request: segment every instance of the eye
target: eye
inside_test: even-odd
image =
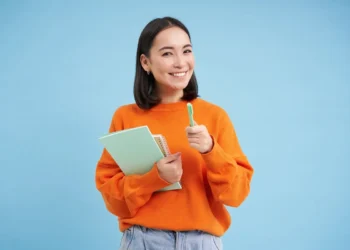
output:
[[[183,52],[185,53],[191,53],[193,51],[189,49],[188,49]]]
[[[171,55],[171,52],[166,52],[161,55],[163,56],[167,56]]]

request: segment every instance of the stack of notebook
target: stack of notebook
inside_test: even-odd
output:
[[[101,142],[125,175],[142,174],[149,172],[157,161],[170,154],[166,139],[163,135],[153,135],[147,126],[141,126],[139,127],[113,132],[99,138],[100,143]],[[181,189],[182,185],[178,182],[170,185],[158,191],[163,191]]]

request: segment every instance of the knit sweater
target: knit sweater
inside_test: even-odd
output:
[[[133,225],[140,225],[148,228],[177,231],[200,230],[218,236],[222,236],[231,224],[231,218],[225,206],[238,207],[246,198],[250,191],[250,184],[254,170],[241,148],[232,123],[227,113],[220,107],[202,99],[198,98],[192,101],[194,118],[197,124],[205,125],[213,141],[213,146],[210,152],[202,154],[189,146],[185,130],[189,123],[186,102],[182,101],[174,103],[160,104],[149,110],[142,110],[135,104],[124,105],[116,109],[111,122],[109,132],[147,125],[153,134],[161,134],[165,136],[171,153],[181,152],[183,173],[181,181],[182,189],[162,192],[155,192],[170,184],[161,178],[156,163],[148,173],[140,175],[125,176],[108,152],[104,148],[96,168],[96,186],[102,195],[105,204],[108,211],[119,218],[119,228],[122,232]]]

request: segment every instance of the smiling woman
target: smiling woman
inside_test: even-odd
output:
[[[110,154],[104,149],[96,168],[96,186],[101,193],[108,211],[118,217],[120,229],[123,233],[120,249],[155,250],[159,249],[166,250],[184,249],[197,250],[222,249],[221,237],[229,228],[231,221],[230,216],[225,206],[238,207],[249,195],[253,169],[240,146],[233,126],[226,112],[218,106],[199,98],[197,82],[194,71],[195,63],[189,31],[179,20],[169,17],[155,19],[147,24],[140,36],[137,51],[134,90],[135,103],[119,107],[113,115],[109,132],[147,125],[153,134],[161,134],[165,136],[172,154],[154,163],[153,168],[147,174],[125,176]],[[181,180],[182,189],[160,192],[158,190]],[[188,118],[187,107],[188,102],[193,105],[195,123],[190,127]]]
[[[134,94],[136,102],[141,108],[149,109],[160,102],[164,103],[177,101],[181,99],[190,101],[198,96],[198,92],[197,81],[194,72],[195,61],[190,38],[190,34],[186,27],[179,21],[173,18],[168,17],[163,19],[157,19],[150,22],[140,35],[137,52],[136,73],[134,89]]]
[[[182,91],[187,85],[193,73],[194,67],[194,59],[188,34],[180,28],[176,27],[172,27],[160,32],[154,40],[152,48],[150,50],[149,57],[143,54],[141,56],[141,63],[144,70],[148,73],[152,73],[156,81],[157,95],[162,96],[162,102],[172,102],[177,100],[182,97]]]

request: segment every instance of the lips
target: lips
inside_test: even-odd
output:
[[[181,72],[169,73],[169,74],[175,77],[182,77],[186,75],[187,71],[183,71],[185,72]]]

